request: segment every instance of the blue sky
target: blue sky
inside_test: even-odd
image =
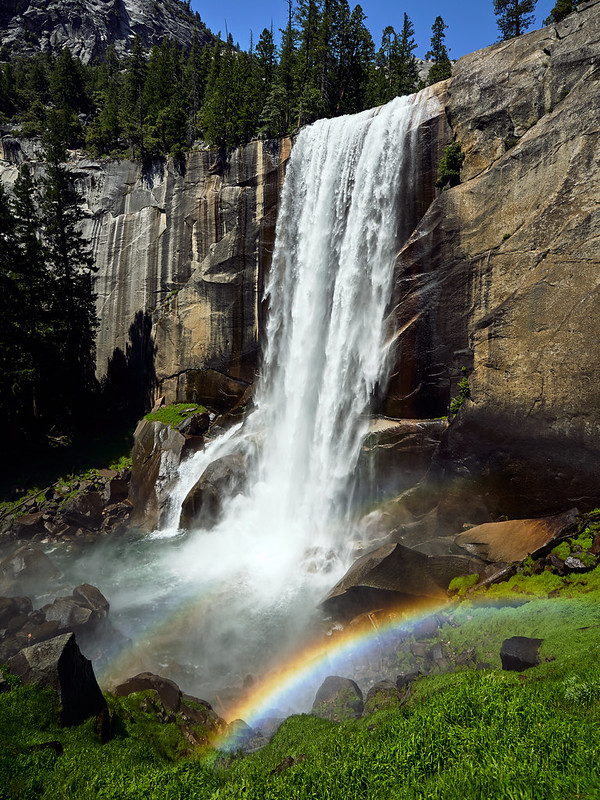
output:
[[[432,23],[437,15],[441,15],[448,26],[446,33],[446,43],[450,50],[450,57],[454,59],[495,42],[498,36],[493,9],[493,0],[438,0],[434,2],[407,0],[402,3],[392,3],[387,0],[364,0],[361,4],[367,18],[366,22],[378,48],[383,28],[390,23],[397,30],[401,29],[404,11],[408,14],[414,25],[417,45],[416,55],[422,57],[429,48]],[[264,27],[270,27],[272,21],[275,32],[286,24],[287,0],[262,0],[256,3],[249,0],[226,0],[223,4],[198,0],[191,0],[192,9],[198,11],[205,24],[215,33],[220,30],[224,37],[226,24],[234,39],[244,48],[248,48],[251,28],[255,43]],[[536,24],[532,27],[541,27],[542,20],[546,18],[554,4],[554,0],[538,0],[536,8]],[[351,7],[357,4],[349,0]]]

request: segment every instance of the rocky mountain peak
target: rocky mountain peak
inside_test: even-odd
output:
[[[186,46],[190,46],[195,32],[202,43],[213,39],[198,15],[191,11],[184,0],[3,0],[0,10],[0,60],[6,60],[17,53],[30,55],[39,50],[56,52],[66,46],[85,63],[101,58],[110,44],[114,44],[118,55],[122,56],[129,51],[136,34],[140,36],[145,46],[150,48],[168,36]]]

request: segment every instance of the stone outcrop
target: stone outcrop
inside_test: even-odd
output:
[[[432,457],[448,424],[447,419],[431,420],[391,419],[383,417],[375,417],[371,422],[368,435],[363,443],[357,468],[359,492],[370,499],[384,499],[399,493],[414,485],[424,477],[430,465]]]
[[[127,499],[131,470],[126,466],[119,470],[107,469],[92,470],[86,477],[66,483],[61,480],[37,493],[26,497],[14,508],[0,515],[0,538],[4,541],[13,540],[26,543],[56,541],[70,542],[77,541],[81,543],[95,541],[100,534],[124,532],[132,507]],[[7,577],[0,565],[0,591],[6,591],[2,587],[2,579]]]
[[[538,552],[552,544],[556,540],[565,536],[568,531],[574,529],[577,521],[577,508],[569,512],[551,517],[538,519],[510,520],[476,526],[467,531],[456,536],[455,543],[470,553],[489,562],[513,562],[522,561],[529,555],[535,557]]]
[[[480,572],[485,565],[482,560],[464,555],[430,556],[396,543],[388,543],[366,554],[357,560],[331,591],[321,604],[324,611],[336,619],[347,620],[374,609],[401,607],[413,608],[435,602],[440,603],[448,598],[447,589],[451,580],[458,575],[466,575]]]
[[[503,670],[520,672],[533,667],[539,664],[539,659],[538,652],[543,639],[525,637],[523,636],[514,636],[503,641],[500,653]]]
[[[312,709],[314,715],[337,722],[354,717],[360,717],[364,709],[363,695],[357,683],[353,680],[338,676],[329,676],[323,682],[316,694]]]
[[[211,41],[213,37],[200,20],[184,3],[177,0],[161,0],[155,3],[144,0],[78,0],[61,0],[49,3],[45,0],[3,0],[0,12],[0,36],[2,44],[9,47],[12,55],[16,53],[30,55],[37,51],[56,52],[66,46],[86,64],[102,57],[111,43],[121,57],[130,51],[134,37],[138,34],[147,48],[158,44],[167,36],[189,48],[195,33],[202,43]]]
[[[180,730],[191,745],[195,747],[207,743],[227,727],[225,721],[217,715],[210,704],[206,701],[183,693],[175,682],[150,672],[144,672],[130,678],[115,688],[114,693],[117,697],[127,697],[133,694],[143,692],[144,696],[138,708],[148,714],[154,714],[161,723],[176,723]]]
[[[467,367],[470,394],[443,438],[431,486],[465,481],[477,490],[491,513],[524,516],[555,513],[576,504],[588,509],[600,501],[597,467],[600,455],[600,410],[597,399],[600,371],[596,325],[599,304],[600,218],[596,199],[600,192],[598,102],[600,83],[600,3],[588,2],[560,23],[464,57],[456,63],[448,88],[447,116],[455,138],[465,154],[461,185],[439,193],[399,255],[396,268],[394,324],[397,330],[397,359],[403,366],[403,385],[390,384],[390,403],[398,414],[415,416],[443,414],[463,367]]]
[[[208,466],[186,497],[181,507],[180,527],[184,529],[190,529],[197,527],[204,529],[211,529],[219,520],[223,512],[223,498],[231,498],[241,493],[245,483],[247,472],[247,459],[243,453],[232,453],[215,460]]]
[[[81,654],[73,633],[67,633],[25,648],[8,661],[10,671],[21,677],[25,684],[37,683],[42,688],[50,687],[56,690],[60,705],[60,717],[62,725],[78,725],[91,716],[96,716],[107,713],[107,705],[95,677],[91,662]]]
[[[114,633],[107,621],[110,604],[97,588],[88,584],[82,584],[74,589],[71,596],[58,597],[53,602],[34,610],[30,597],[0,597],[0,663],[4,663],[24,647],[40,643],[58,635],[75,631],[86,651],[89,644],[101,630],[109,637]],[[38,582],[36,587],[38,594],[43,593],[44,585]],[[32,596],[36,593],[31,586]]]
[[[137,425],[134,435],[134,444],[132,452],[132,472],[129,499],[133,507],[131,524],[149,530],[157,527],[168,504],[170,493],[182,455],[185,442],[184,435],[168,424],[143,418]]]

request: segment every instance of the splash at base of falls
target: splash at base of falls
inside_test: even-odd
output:
[[[320,121],[300,132],[292,152],[283,189],[272,266],[266,293],[269,303],[264,362],[255,395],[255,409],[243,424],[185,463],[173,491],[171,520],[166,530],[122,544],[112,579],[97,582],[111,601],[111,617],[135,645],[129,654],[105,671],[105,679],[123,678],[143,669],[169,675],[188,692],[227,704],[227,687],[241,687],[249,674],[263,674],[323,633],[316,606],[348,566],[356,534],[352,517],[353,476],[368,424],[370,402],[387,375],[386,314],[391,293],[395,255],[415,224],[416,156],[420,126],[440,110],[434,93],[426,89],[418,95],[397,99],[381,108],[348,117]],[[240,451],[250,464],[244,492],[227,500],[224,516],[212,530],[177,531],[180,505],[204,469],[216,459]]]

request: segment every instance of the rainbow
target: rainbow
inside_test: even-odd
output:
[[[410,611],[405,609],[400,612],[376,612],[364,614],[343,631],[336,631],[304,648],[287,662],[276,668],[263,680],[253,688],[248,696],[228,713],[230,720],[242,720],[252,728],[260,727],[261,722],[267,718],[277,716],[273,709],[293,707],[302,698],[310,696],[311,702],[320,684],[328,675],[337,674],[344,676],[353,673],[353,667],[372,659],[396,641],[400,633],[442,607],[438,604]],[[219,749],[233,749],[236,745],[238,731],[226,731],[212,744]],[[293,711],[284,714],[289,717]]]

